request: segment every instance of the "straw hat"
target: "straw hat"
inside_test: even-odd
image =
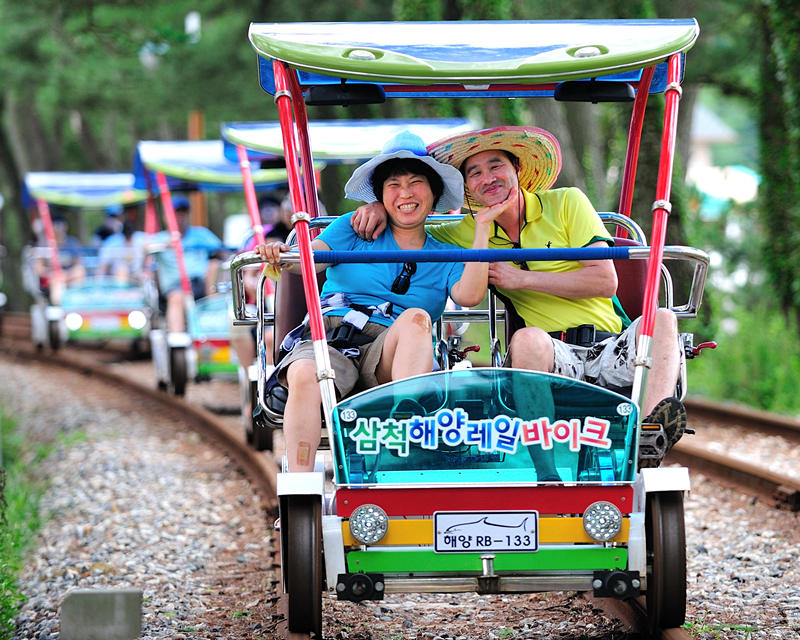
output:
[[[402,131],[389,140],[383,147],[382,152],[357,168],[345,186],[345,194],[347,198],[368,203],[377,201],[372,184],[372,176],[378,165],[395,158],[409,158],[418,160],[430,166],[440,177],[443,183],[443,191],[433,210],[439,213],[462,208],[464,188],[462,175],[458,169],[438,161],[429,155],[421,138],[408,131]]]
[[[460,169],[462,164],[468,157],[484,151],[500,149],[512,153],[520,160],[519,185],[527,191],[534,192],[548,189],[555,181],[561,169],[561,156],[560,147],[555,137],[547,131],[539,128],[527,126],[501,126],[492,128],[464,133],[435,142],[428,146],[428,153],[437,160]],[[479,206],[467,193],[466,200],[472,206]]]

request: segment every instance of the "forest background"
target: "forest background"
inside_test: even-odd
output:
[[[4,287],[11,309],[24,310],[29,301],[20,284],[20,249],[29,239],[30,221],[20,202],[21,182],[28,171],[130,171],[136,142],[147,139],[186,139],[190,118],[201,137],[218,138],[222,121],[276,120],[274,103],[258,86],[255,54],[246,37],[249,22],[305,21],[697,18],[702,34],[687,56],[668,243],[693,245],[712,253],[712,270],[701,315],[681,328],[695,333],[695,342],[717,340],[719,349],[689,363],[690,391],[781,412],[800,413],[800,343],[797,336],[800,299],[800,171],[800,79],[791,62],[800,55],[800,10],[792,0],[580,0],[559,4],[535,0],[401,0],[390,2],[311,0],[108,0],[0,0],[0,192],[6,201],[0,217],[0,240],[8,251],[3,263]],[[458,101],[440,100],[392,101],[375,107],[309,107],[310,119],[467,116],[482,125],[533,124],[554,131],[563,146],[564,168],[556,186],[576,185],[586,191],[598,210],[616,210],[630,107],[557,103],[530,100]],[[703,190],[687,186],[685,179],[694,106],[699,101],[737,132],[739,142],[715,149],[714,164],[744,166],[760,175],[759,199],[743,205],[727,199],[713,218],[703,215]],[[664,100],[657,97],[648,104],[633,211],[645,228],[654,196]],[[342,184],[351,167],[329,167],[323,171],[323,201],[332,213],[350,210],[354,203],[342,200]],[[210,223],[218,232],[223,215],[244,211],[243,200],[229,199],[210,202]]]

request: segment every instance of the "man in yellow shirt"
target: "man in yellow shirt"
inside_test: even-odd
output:
[[[504,298],[511,302],[526,326],[515,332],[510,343],[506,365],[551,372],[605,386],[629,387],[633,380],[635,348],[639,332],[639,319],[631,323],[616,300],[617,276],[611,260],[553,261],[521,263],[490,263],[489,281]],[[495,219],[489,248],[538,248],[603,247],[614,243],[587,197],[577,188],[550,189],[561,168],[561,155],[557,140],[548,132],[538,128],[504,126],[461,134],[429,145],[429,152],[436,160],[458,167],[464,177],[467,207],[472,211],[507,200],[506,208]],[[682,354],[674,312],[660,308],[656,315],[647,388],[642,409],[646,421],[663,424],[670,446],[682,435],[686,422],[685,408],[673,397],[680,370]],[[474,222],[468,214],[460,222],[432,227],[429,232],[439,240],[466,247],[472,244]],[[382,212],[362,207],[353,218],[353,226],[363,238],[382,228]],[[594,339],[581,339],[581,325],[594,325]]]

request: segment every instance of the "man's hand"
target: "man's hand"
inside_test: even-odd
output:
[[[376,239],[383,231],[386,228],[388,215],[382,203],[376,201],[357,208],[352,217],[351,222],[352,228],[359,237],[370,242]]]
[[[510,290],[522,289],[527,288],[526,279],[530,273],[504,262],[494,262],[489,264],[488,277],[489,284],[503,289]]]
[[[498,216],[506,210],[510,205],[516,192],[512,190],[509,193],[506,199],[502,201],[480,209],[474,213],[473,217],[475,221],[476,225],[483,224],[488,224],[495,220]]]

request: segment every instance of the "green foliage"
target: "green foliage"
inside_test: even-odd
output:
[[[796,61],[800,55],[800,16],[794,3],[783,0],[764,0],[761,4],[762,45],[760,107],[762,195],[761,215],[766,228],[781,230],[770,236],[766,250],[766,264],[783,311],[796,317],[800,316],[800,280],[795,276],[800,270],[800,253],[797,249],[800,238],[800,122],[800,81],[796,73]]]
[[[42,490],[29,478],[30,453],[22,436],[18,431],[14,422],[0,409],[0,428],[2,435],[2,447],[3,461],[0,479],[0,507],[2,514],[0,521],[0,595],[0,640],[5,640],[13,636],[14,618],[24,599],[18,588],[17,576],[22,566],[25,549],[34,539],[40,525],[38,507]]]
[[[767,299],[750,308],[740,307],[726,308],[724,297],[718,296],[712,303],[716,330],[713,335],[719,347],[713,351],[704,351],[702,357],[688,362],[689,388],[692,393],[723,401],[732,401],[775,412],[791,414],[800,414],[800,398],[797,394],[797,384],[800,379],[800,345],[796,339],[798,327],[794,319],[787,320]]]

